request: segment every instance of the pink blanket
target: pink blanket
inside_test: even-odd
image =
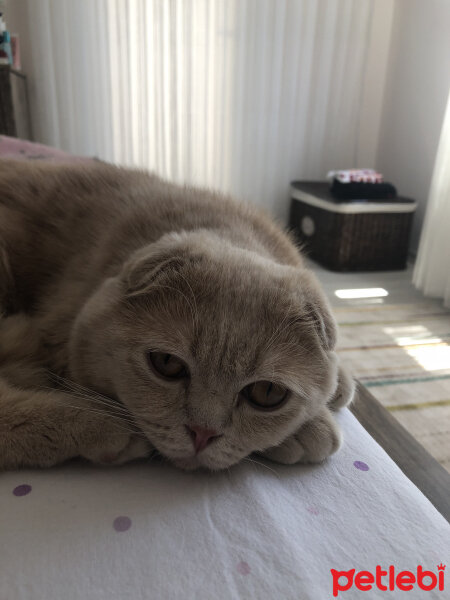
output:
[[[84,162],[92,160],[91,158],[76,156],[71,155],[61,150],[41,144],[6,136],[0,135],[0,158],[8,158],[18,160],[45,160],[55,162]]]

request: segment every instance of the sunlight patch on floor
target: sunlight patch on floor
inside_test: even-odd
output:
[[[405,347],[404,350],[421,367],[426,371],[431,371],[450,370],[450,347],[448,343],[443,341],[440,337],[435,336],[426,326],[409,324],[395,327],[383,327],[383,332],[391,337],[399,347]]]
[[[442,344],[446,345],[441,338],[434,336],[432,332],[426,327],[422,325],[418,325],[408,324],[409,325],[404,325],[392,327],[383,327],[382,329],[383,333],[387,334],[395,341],[398,346],[406,346],[416,344],[422,344],[425,346],[429,345]]]
[[[349,299],[372,298],[378,298],[388,296],[388,291],[383,288],[355,288],[353,289],[339,289],[334,292],[337,297],[341,299]]]
[[[415,360],[423,369],[427,371],[450,370],[450,347],[446,342],[437,346],[432,346],[426,345],[422,347],[415,347],[406,349],[407,354]]]

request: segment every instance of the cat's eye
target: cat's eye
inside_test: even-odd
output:
[[[268,381],[258,381],[247,386],[240,391],[239,396],[247,401],[250,405],[259,410],[264,410],[268,411],[280,408],[288,398],[289,392],[285,387]]]
[[[148,362],[156,374],[170,380],[175,380],[189,377],[189,371],[185,363],[175,355],[162,352],[152,351],[147,354]]]

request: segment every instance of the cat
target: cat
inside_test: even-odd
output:
[[[0,469],[48,467],[78,456],[96,463],[115,465],[157,453],[182,469],[225,469],[254,453],[282,463],[321,462],[340,447],[341,436],[332,412],[353,400],[354,382],[339,364],[335,353],[336,325],[326,298],[291,238],[259,209],[210,191],[172,184],[148,173],[95,162],[79,165],[30,164],[3,160],[0,169]]]

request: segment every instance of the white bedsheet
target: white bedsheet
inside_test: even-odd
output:
[[[450,526],[346,409],[339,417],[345,432],[345,443],[341,451],[322,466],[278,466],[267,462],[265,466],[246,462],[222,474],[185,473],[160,463],[126,465],[120,468],[100,469],[74,463],[54,470],[13,472],[0,475],[0,600],[104,600],[238,599],[323,600],[333,598],[331,569],[375,572],[376,565],[415,572],[418,565],[437,573],[437,565],[450,559]],[[355,588],[339,592],[338,598],[450,598],[450,574],[444,591],[422,591],[415,586],[410,592],[371,590],[363,593]]]

